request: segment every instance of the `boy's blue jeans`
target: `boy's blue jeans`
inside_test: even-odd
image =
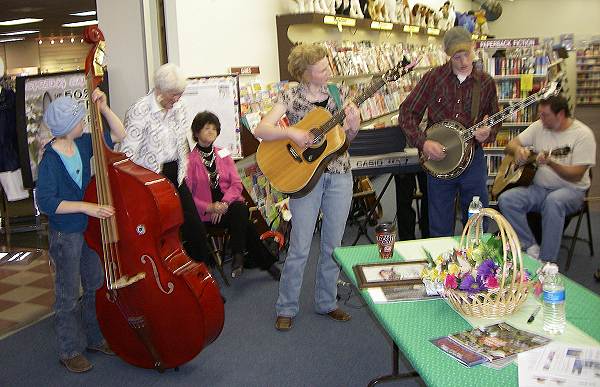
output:
[[[85,346],[97,346],[102,344],[104,340],[97,322],[95,304],[96,290],[101,287],[104,278],[100,260],[96,252],[91,249],[85,241],[83,233],[66,233],[49,230],[49,252],[56,271],[55,282],[55,302],[54,306],[59,355],[60,359],[68,359],[81,354]],[[82,346],[82,328],[85,333],[87,344]],[[80,282],[83,289],[83,295],[80,302]]]

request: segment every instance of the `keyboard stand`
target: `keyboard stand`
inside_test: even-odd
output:
[[[362,222],[358,221],[358,232],[352,245],[355,246],[362,235],[366,236],[366,237],[372,245],[375,243],[368,234],[368,225],[369,221],[373,216],[379,205],[382,198],[386,191],[394,176],[391,173],[383,188],[377,197],[375,202],[368,212],[365,218]]]

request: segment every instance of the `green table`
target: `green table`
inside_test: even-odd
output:
[[[370,385],[402,377],[418,376],[416,373],[398,374],[398,349],[404,355],[428,386],[472,387],[477,386],[518,386],[518,370],[516,365],[512,364],[500,370],[495,370],[481,365],[470,368],[465,367],[430,343],[431,339],[470,329],[472,327],[442,299],[436,300],[382,304],[374,304],[366,289],[359,292],[378,321],[393,340],[393,374],[374,380]],[[600,297],[582,286],[564,277],[565,288],[567,295],[566,311],[568,321],[579,329],[597,340],[600,339]],[[356,287],[357,283],[352,267],[357,264],[385,262],[378,258],[377,245],[363,245],[354,247],[339,247],[334,252],[334,257],[344,272]],[[539,266],[538,262],[524,256],[524,266],[534,273]],[[404,260],[395,251],[391,262]]]

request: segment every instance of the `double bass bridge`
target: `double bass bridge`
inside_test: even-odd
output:
[[[131,277],[127,276],[122,276],[115,281],[112,282],[108,288],[110,290],[116,290],[124,288],[133,284],[145,278],[146,273],[145,272],[141,272]]]

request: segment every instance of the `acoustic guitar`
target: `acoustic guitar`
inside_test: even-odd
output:
[[[275,189],[292,197],[301,197],[310,192],[331,160],[344,153],[348,147],[345,132],[340,125],[346,116],[343,108],[332,115],[329,111],[323,108],[318,107],[308,112],[303,119],[294,125],[295,128],[311,132],[315,138],[309,147],[302,147],[287,139],[268,141],[262,141],[258,148],[256,158],[259,167]],[[384,85],[400,78],[412,70],[417,62],[409,63],[406,59],[373,81],[366,89],[352,100],[358,106],[366,100]]]
[[[440,143],[445,149],[446,157],[441,160],[431,160],[421,157],[421,164],[423,169],[429,174],[437,178],[444,179],[452,179],[461,175],[469,166],[473,158],[473,148],[475,131],[479,128],[485,126],[493,126],[501,122],[518,111],[523,109],[541,99],[547,98],[558,93],[560,89],[558,82],[551,82],[538,92],[510,106],[467,129],[460,123],[450,120],[444,120],[429,127],[426,131],[427,140],[432,140]]]
[[[537,170],[537,166],[536,159],[539,153],[531,152],[525,163],[521,164],[517,163],[512,155],[506,155],[503,159],[500,166],[492,188],[492,197],[495,199],[503,192],[511,188],[521,186],[527,186],[531,184]],[[572,149],[568,146],[559,148],[548,153],[551,156],[563,156],[569,154]]]

